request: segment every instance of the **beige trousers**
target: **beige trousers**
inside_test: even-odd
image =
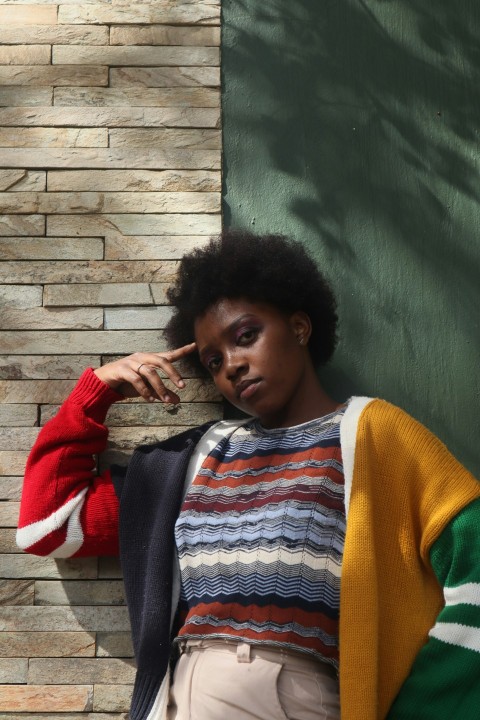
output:
[[[334,669],[306,655],[279,650],[271,646],[267,648],[228,641],[190,641],[181,656],[177,665],[172,686],[168,711],[168,720],[336,720],[340,719],[338,684]]]

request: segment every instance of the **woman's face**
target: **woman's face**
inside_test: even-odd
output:
[[[228,401],[246,413],[258,417],[265,427],[284,427],[302,422],[302,405],[308,397],[309,385],[316,380],[307,346],[311,330],[309,318],[305,313],[297,312],[289,316],[268,304],[252,302],[241,298],[231,299],[224,298],[214,305],[195,321],[195,337],[201,361],[211,374],[218,389]]]

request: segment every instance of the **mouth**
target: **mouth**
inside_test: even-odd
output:
[[[261,381],[261,378],[255,378],[253,379],[246,379],[242,381],[235,386],[235,394],[237,399],[244,400],[250,398],[256,391]]]

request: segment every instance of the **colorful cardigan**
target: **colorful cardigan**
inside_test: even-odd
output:
[[[347,529],[341,579],[340,638],[340,691],[342,720],[451,720],[455,717],[477,718],[480,701],[480,485],[450,454],[439,440],[401,410],[381,400],[353,398],[341,423],[341,440],[346,486]],[[87,370],[57,416],[43,428],[28,461],[17,539],[19,546],[37,554],[64,557],[75,555],[114,554],[118,551],[118,534],[138,670],[131,710],[131,720],[163,720],[168,696],[168,659],[170,648],[170,626],[179,595],[179,580],[172,532],[185,489],[205,456],[234,424],[222,423],[209,429],[205,426],[135,452],[126,471],[118,468],[94,478],[92,454],[104,449],[108,432],[103,424],[109,405],[121,398]]]

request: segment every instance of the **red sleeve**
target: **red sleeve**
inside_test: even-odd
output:
[[[83,373],[76,386],[55,417],[44,426],[28,458],[21,501],[17,543],[21,549],[34,554],[62,557],[118,554],[118,501],[108,471],[99,476],[94,473],[95,461],[93,456],[105,450],[108,434],[104,421],[110,405],[123,397],[103,383],[90,368]]]

